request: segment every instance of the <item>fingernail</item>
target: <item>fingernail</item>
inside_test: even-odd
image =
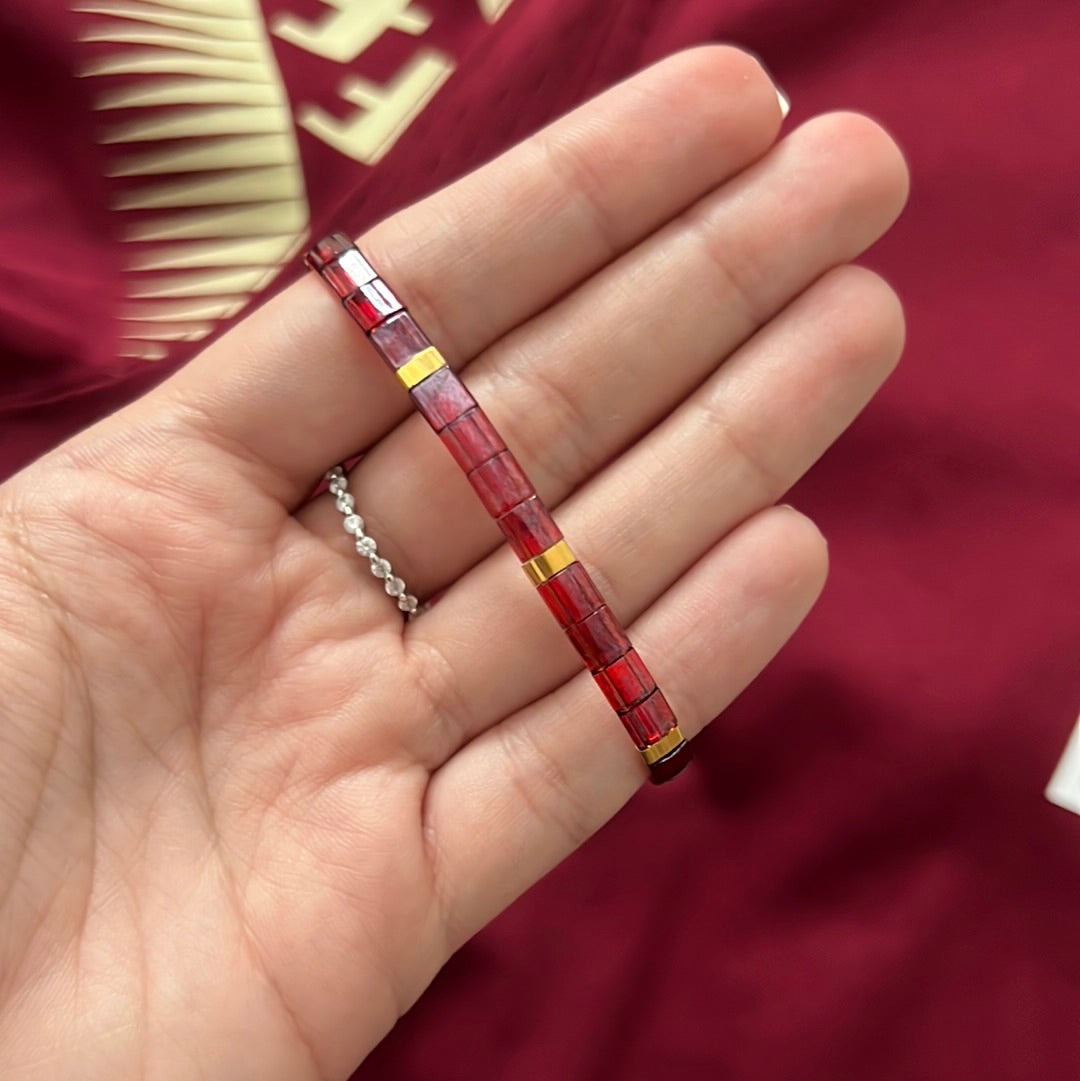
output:
[[[771,70],[764,61],[760,54],[747,48],[745,51],[756,60],[772,82],[774,86],[781,112],[782,119],[786,119],[790,112],[791,108],[791,102],[786,92],[782,90],[776,82]]]
[[[790,114],[791,105],[790,100],[785,93],[774,82],[774,85],[780,107],[782,119],[786,118]]]

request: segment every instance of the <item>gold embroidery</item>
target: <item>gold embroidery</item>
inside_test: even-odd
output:
[[[98,0],[98,3],[85,3],[76,9],[86,14],[111,15],[136,22],[142,21],[166,28],[187,30],[223,40],[258,40],[258,35],[252,36],[249,25],[242,19],[231,18],[227,16],[191,14],[178,10],[147,9],[145,0],[138,2],[127,0]]]
[[[341,120],[316,105],[303,104],[297,111],[297,124],[353,160],[369,165],[377,164],[455,69],[453,62],[442,54],[429,49],[421,49],[385,88],[358,77],[348,77],[341,86],[341,97],[363,111]]]
[[[212,106],[208,108],[192,108],[180,113],[155,114],[143,119],[113,126],[107,129],[101,139],[102,143],[111,144],[152,141],[166,139],[208,137],[214,135],[271,133],[288,133],[293,126],[287,109],[280,106]]]
[[[96,109],[105,110],[138,107],[184,105],[204,103],[249,105],[282,105],[282,100],[273,84],[257,84],[206,79],[196,81],[184,79],[173,81],[155,81],[120,87],[103,93],[96,102]]]
[[[278,266],[244,269],[206,270],[194,270],[184,273],[157,277],[146,275],[138,277],[129,288],[129,295],[133,298],[223,297],[240,292],[251,294],[261,291],[280,271]],[[222,300],[222,308],[227,307],[227,301]]]
[[[196,320],[221,318],[220,313],[223,308],[232,310],[232,315],[237,313],[247,304],[247,296],[242,295],[210,299],[201,298],[191,299],[180,298],[164,301],[133,301],[127,304],[123,311],[123,317],[134,322],[180,322]]]
[[[208,141],[198,140],[191,144],[165,150],[157,149],[121,158],[106,174],[115,177],[156,175],[275,165],[287,160],[296,143],[291,134],[236,136]]]
[[[477,0],[479,10],[484,19],[490,24],[494,24],[505,12],[510,6],[513,0]]]
[[[142,74],[180,74],[201,77],[212,77],[236,81],[265,82],[265,71],[257,61],[225,59],[200,55],[188,51],[163,49],[147,52],[129,53],[105,58],[87,65],[80,73],[85,76],[125,75]]]
[[[213,331],[213,323],[184,323],[162,324],[151,322],[141,326],[135,322],[130,322],[122,333],[122,338],[144,341],[182,342],[199,341]]]
[[[89,77],[138,76],[123,85],[106,86],[95,103],[98,111],[153,110],[106,126],[100,141],[117,149],[107,174],[127,180],[111,200],[115,210],[143,212],[123,227],[123,239],[132,245],[121,355],[163,360],[169,341],[197,341],[240,312],[301,250],[309,232],[309,210],[292,113],[257,0],[74,0],[75,11],[108,19],[88,27],[81,40],[120,46],[118,51],[90,61],[80,74]],[[351,74],[339,86],[340,97],[356,108],[345,117],[308,102],[298,106],[295,123],[348,158],[370,166],[380,161],[454,71],[453,59],[430,48],[420,48],[385,86]],[[282,12],[272,18],[272,32],[286,42],[339,64],[353,61],[389,29],[419,37],[432,26],[432,15],[415,0],[320,0],[328,10],[317,20]],[[480,15],[493,25],[514,0],[476,0]]]
[[[158,215],[145,222],[131,225],[127,234],[129,240],[151,241],[261,236],[266,233],[268,218],[276,227],[294,236],[306,227],[307,217],[302,208],[295,200],[277,203],[257,203],[245,206],[230,206],[219,209],[200,209],[194,212],[181,212],[170,216]]]
[[[83,37],[83,41],[92,42],[145,45],[150,44],[159,48],[169,48],[184,52],[206,55],[210,57],[259,63],[260,55],[259,43],[255,40],[223,39],[197,32],[177,31],[151,26],[139,26],[125,29],[107,27],[90,31]]]
[[[274,35],[298,47],[321,57],[343,63],[354,60],[390,28],[414,35],[421,35],[431,26],[432,15],[409,0],[320,0],[324,4],[335,9],[313,24],[287,12],[274,16],[270,24]]]
[[[199,341],[236,314],[295,258],[309,235],[309,209],[289,103],[257,0],[86,0],[75,9],[110,21],[89,26],[82,40],[120,45],[116,52],[87,64],[83,76],[144,76],[123,86],[107,88],[96,103],[99,110],[152,109],[146,114],[105,127],[101,141],[118,148],[140,143],[139,149],[116,154],[108,173],[132,181],[118,191],[112,203],[118,211],[155,211],[125,225],[121,236],[131,245],[126,292],[131,302],[122,309],[122,355],[158,361],[167,356],[167,343]],[[196,174],[154,181],[160,174]]]
[[[290,200],[303,204],[306,215],[303,180],[298,169],[289,165],[248,170],[228,170],[219,175],[199,179],[162,182],[120,193],[113,200],[114,207],[121,210],[170,209],[181,207],[211,207],[206,213],[214,213],[225,203],[251,203]]]

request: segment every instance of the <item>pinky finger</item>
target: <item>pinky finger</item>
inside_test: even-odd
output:
[[[609,820],[645,779],[646,769],[586,673],[492,728],[463,748],[432,777],[426,801],[425,830],[433,855],[450,950],[455,949]],[[788,507],[763,510],[716,545],[634,624],[631,635],[672,704],[687,738],[697,733],[744,689],[793,633],[820,593],[827,568],[826,547],[814,524]]]

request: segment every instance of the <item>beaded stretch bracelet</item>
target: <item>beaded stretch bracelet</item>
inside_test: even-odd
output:
[[[413,402],[467,476],[482,504],[496,521],[526,573],[576,649],[642,755],[654,783],[663,783],[681,772],[693,756],[671,708],[583,565],[578,561],[533,486],[476,401],[397,298],[349,238],[340,232],[323,239],[304,258],[342,300],[343,305],[408,391]]]

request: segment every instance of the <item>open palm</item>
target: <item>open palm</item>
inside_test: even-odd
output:
[[[156,391],[57,450],[0,489],[0,1068],[4,1079],[343,1078],[390,1028],[456,947],[609,818],[645,777],[640,760],[451,460],[332,298],[306,278],[235,329]],[[824,544],[809,521],[775,502],[864,406],[899,354],[903,323],[892,291],[871,273],[845,266],[890,225],[906,195],[905,167],[887,135],[857,115],[823,116],[773,146],[781,117],[770,81],[749,56],[711,47],[676,56],[617,88],[470,177],[375,227],[362,243],[492,417],[632,635],[691,736],[721,710],[781,645],[814,600],[825,574]],[[358,449],[367,449],[350,482],[359,513],[412,592],[438,600],[408,624],[353,550],[329,497],[306,498],[323,470]]]

